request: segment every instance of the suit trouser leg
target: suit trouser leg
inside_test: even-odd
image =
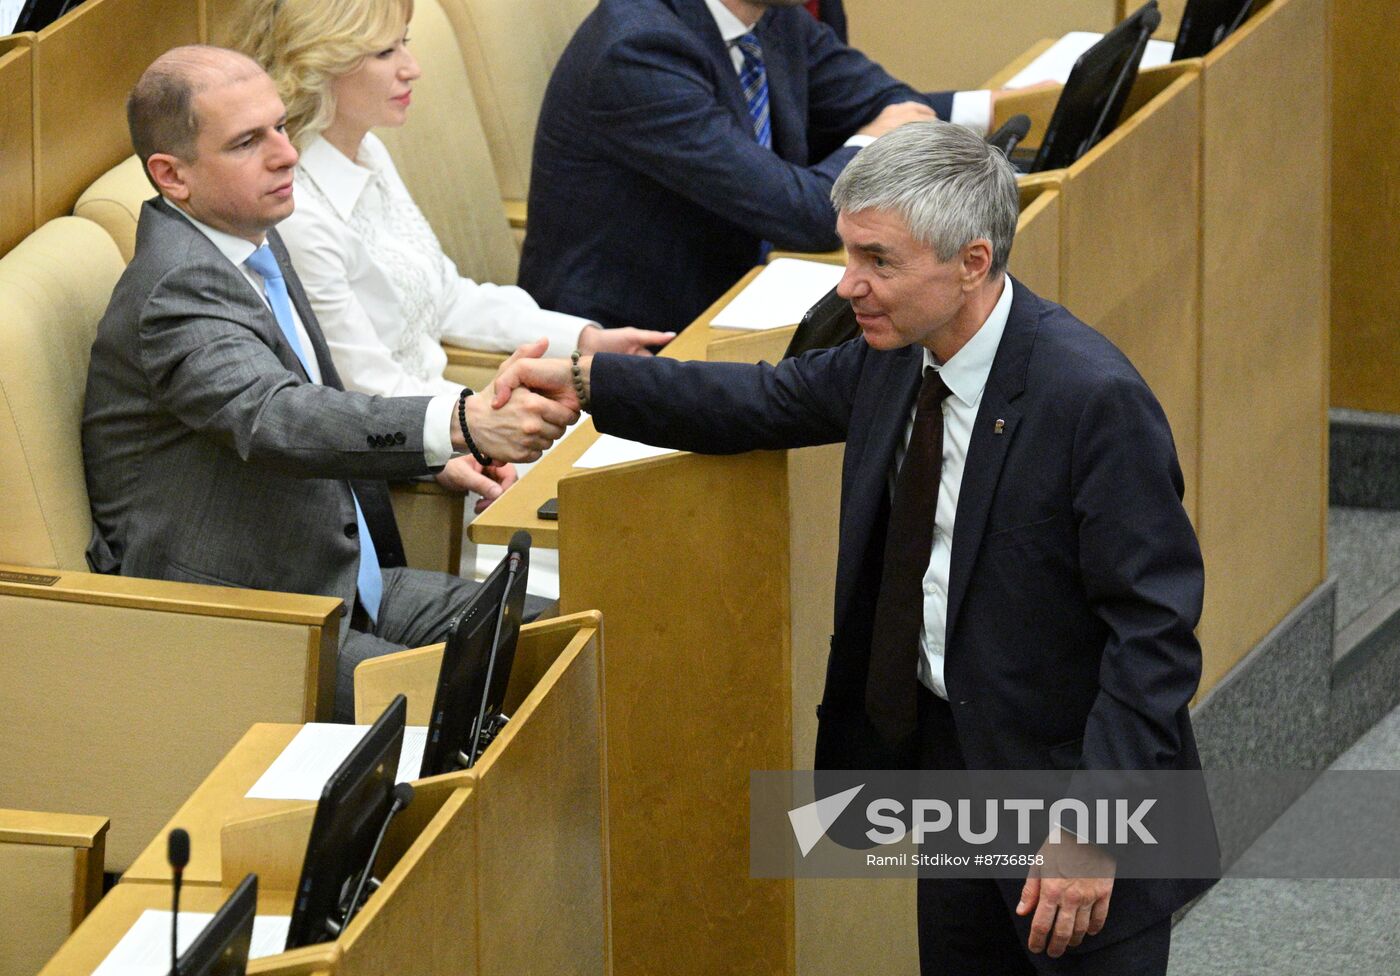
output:
[[[1158,976],[1166,974],[1170,937],[1170,917],[1105,947],[1052,959],[1043,953],[1031,954],[1021,933],[1013,923],[1013,907],[1007,902],[1019,894],[1020,882],[1008,887],[991,878],[919,878],[917,907],[921,975],[928,976]],[[919,693],[919,726],[918,761],[922,769],[965,769],[965,763],[958,748],[952,712],[947,703],[921,687]]]

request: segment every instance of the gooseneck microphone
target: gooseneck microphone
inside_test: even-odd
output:
[[[1019,114],[1012,117],[987,140],[989,144],[999,149],[1009,158],[1017,146],[1027,135],[1031,127],[1031,120],[1026,114]]]
[[[189,861],[190,855],[190,837],[184,829],[176,828],[168,834],[167,856],[172,872],[171,975],[179,976],[177,931],[179,908],[179,901],[183,872]]]
[[[396,814],[411,804],[415,791],[410,783],[397,783],[392,792],[393,799],[391,807],[382,825],[368,859],[355,888],[340,930],[349,924],[360,907],[360,899],[369,880],[376,860],[389,826]]]

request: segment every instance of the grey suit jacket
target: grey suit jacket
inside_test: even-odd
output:
[[[276,232],[267,235],[322,370],[323,384],[311,383],[261,296],[205,235],[163,201],[149,201],[141,211],[134,257],[115,289],[92,349],[82,427],[86,480],[95,523],[87,560],[96,572],[332,596],[353,606],[359,553],[352,480],[384,565],[403,563],[384,480],[426,474],[422,435],[428,397],[380,398],[343,390],[309,304]]]

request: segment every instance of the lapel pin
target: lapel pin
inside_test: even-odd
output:
[[[999,418],[995,421],[993,433],[998,436],[1003,433],[1005,428],[1005,421]]]

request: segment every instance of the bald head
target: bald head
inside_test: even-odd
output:
[[[201,121],[195,108],[195,96],[205,91],[262,74],[262,69],[251,59],[237,52],[207,45],[192,45],[174,48],[162,55],[147,68],[133,89],[127,101],[127,115],[133,149],[145,167],[153,153],[163,153],[193,162]]]

